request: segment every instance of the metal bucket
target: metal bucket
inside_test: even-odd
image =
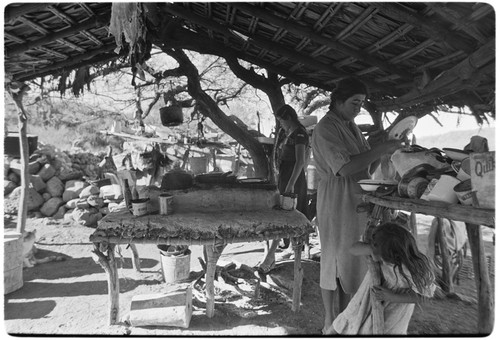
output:
[[[190,258],[191,252],[188,248],[183,254],[179,255],[172,255],[160,250],[162,273],[163,273],[164,281],[167,283],[174,283],[182,281],[188,278],[190,273]]]
[[[23,237],[20,233],[14,232],[5,232],[4,235],[4,294],[8,294],[17,290],[23,286]]]

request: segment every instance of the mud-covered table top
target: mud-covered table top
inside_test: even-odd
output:
[[[219,241],[226,243],[265,240],[287,237],[301,237],[313,232],[313,228],[309,220],[301,213],[296,210],[289,211],[276,208],[254,210],[256,211],[190,212],[175,213],[171,215],[149,214],[138,217],[133,215],[127,210],[110,213],[100,220],[95,231],[90,237],[90,241],[95,242],[105,241],[117,244],[138,243],[169,244],[208,244]]]

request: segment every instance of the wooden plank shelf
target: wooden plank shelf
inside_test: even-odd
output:
[[[413,199],[389,196],[377,197],[370,194],[365,194],[361,197],[364,202],[371,203],[393,209],[406,211],[438,217],[446,218],[471,224],[482,225],[492,228],[495,226],[495,210],[487,209],[475,208],[471,206],[467,206],[434,201],[427,201],[419,199]]]

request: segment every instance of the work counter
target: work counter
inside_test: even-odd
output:
[[[122,244],[130,244],[136,269],[139,267],[138,255],[134,244],[204,245],[207,255],[206,288],[207,303],[206,308],[207,317],[214,317],[214,277],[217,261],[226,245],[232,243],[251,242],[285,238],[290,238],[295,246],[294,278],[292,310],[299,311],[302,280],[301,255],[301,244],[313,229],[308,219],[301,213],[295,210],[289,211],[276,208],[258,210],[242,211],[181,212],[170,215],[149,214],[138,217],[133,215],[126,209],[108,214],[100,221],[95,231],[90,237],[90,241],[94,243],[94,253],[98,256],[98,261],[108,275],[108,291],[110,304],[109,319],[109,324],[116,324],[118,320],[119,302],[119,284],[116,261],[114,256],[115,246]]]

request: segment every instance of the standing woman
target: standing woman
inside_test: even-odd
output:
[[[275,113],[276,117],[285,133],[285,138],[283,142],[278,145],[278,162],[279,166],[278,179],[278,189],[281,194],[288,193],[293,193],[297,195],[297,204],[296,209],[307,216],[307,184],[305,174],[306,161],[309,154],[308,150],[309,146],[309,136],[304,126],[299,122],[297,112],[289,105],[284,105]],[[259,266],[259,271],[266,273],[270,271],[274,266],[275,262],[275,252],[280,240],[273,240],[271,245],[264,256],[264,260]]]
[[[363,258],[354,256],[349,253],[349,246],[359,240],[367,225],[368,217],[366,213],[358,213],[355,208],[362,203],[359,195],[362,191],[357,181],[369,178],[369,168],[373,169],[382,155],[393,152],[402,146],[400,141],[387,141],[371,148],[354,121],[360,110],[368,94],[367,87],[355,77],[341,80],[331,95],[331,102],[329,110],[314,129],[312,140],[313,153],[319,178],[317,197],[317,218],[321,250],[320,273],[320,285],[325,313],[324,330],[328,328],[336,317],[334,309],[335,291],[338,290],[339,313],[343,311],[363,280],[367,267]]]

